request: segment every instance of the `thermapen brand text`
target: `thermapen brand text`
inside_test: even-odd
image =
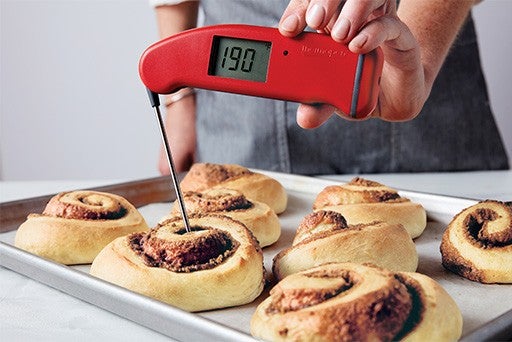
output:
[[[304,56],[321,57],[343,57],[347,55],[346,51],[333,49],[329,49],[302,45],[301,52]]]

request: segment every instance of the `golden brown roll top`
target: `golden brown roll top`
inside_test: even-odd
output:
[[[356,177],[346,184],[328,186],[320,193],[318,195],[314,202],[313,209],[319,209],[327,206],[351,204],[373,203],[390,202],[402,202],[408,200],[401,197],[395,190],[376,182],[358,177]]]
[[[191,168],[180,184],[183,191],[200,191],[212,188],[222,188],[238,190],[251,200],[265,203],[278,214],[285,211],[287,204],[287,193],[283,186],[276,180],[261,173],[253,172],[246,168],[235,164],[225,164],[195,163]]]
[[[184,179],[182,180],[181,185],[183,191],[199,191],[209,189],[227,181],[251,175],[253,172],[242,166],[234,164],[223,164],[201,163],[194,163],[191,167]]]
[[[275,256],[273,264],[273,274],[279,280],[291,274],[329,262],[344,262],[371,263],[395,271],[415,271],[418,265],[418,255],[413,241],[403,226],[396,224],[390,224],[382,222],[373,222],[369,224],[348,225],[343,216],[337,212],[320,210],[306,216],[299,226],[292,246],[282,251]]]
[[[120,196],[108,193],[93,191],[74,191],[60,193],[51,198],[42,214],[29,214],[26,221],[19,227],[15,239],[15,246],[40,256],[65,264],[79,264],[90,263],[103,247],[118,237],[135,232],[147,230],[148,227],[144,219],[133,205]]]
[[[128,209],[123,206],[119,197],[111,194],[88,191],[76,191],[74,192],[66,192],[60,193],[51,198],[44,210],[42,214],[48,216],[72,219],[96,220],[109,219],[117,219],[124,216]]]
[[[253,206],[253,202],[248,200],[242,193],[236,190],[226,189],[207,189],[200,192],[185,192],[183,197],[186,207],[188,213],[204,213],[227,212],[249,209]],[[175,213],[179,213],[179,206],[176,201],[172,210]]]
[[[443,236],[440,248],[444,267],[468,279],[484,283],[512,283],[512,203],[489,200],[480,202],[463,210],[455,216],[448,226]]]
[[[409,199],[401,197],[396,190],[390,188],[379,183],[361,178],[355,178],[347,184],[329,186],[320,192],[316,198],[313,205],[313,210],[327,210],[336,211],[342,214],[348,222],[352,224],[367,223],[378,221],[403,225],[413,239],[421,235],[426,226],[426,213],[423,207],[419,204],[411,202]]]
[[[252,232],[259,242],[262,247],[269,246],[279,239],[281,232],[281,227],[278,216],[269,206],[264,203],[247,199],[242,193],[236,190],[224,189],[209,189],[198,192],[185,192],[183,196],[186,210],[188,214],[199,214],[214,213],[227,216],[241,222]],[[175,202],[171,214],[164,219],[175,216],[181,217],[179,205]]]
[[[416,273],[395,273],[373,266],[351,263],[333,263],[320,266],[288,276],[279,282],[270,292],[270,297],[264,300],[257,308],[251,320],[251,335],[269,341],[386,341],[397,340],[420,341],[430,340],[443,341],[454,341],[460,337],[462,329],[462,316],[456,304],[446,292],[432,279]]]
[[[246,304],[252,301],[261,293],[264,283],[263,254],[253,235],[244,225],[225,216],[211,215],[191,215],[189,219],[192,230],[186,233],[182,219],[178,217],[169,219],[146,233],[137,233],[116,239],[102,250],[93,262],[90,272],[95,276],[131,290],[167,303],[188,311],[200,311]]]
[[[307,215],[303,218],[298,227],[293,242],[293,246],[308,238],[318,235],[322,235],[331,232],[338,232],[349,228],[349,227],[345,219],[339,212],[321,210],[314,212]]]

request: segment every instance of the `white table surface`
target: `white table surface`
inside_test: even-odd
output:
[[[90,341],[133,341],[137,340],[166,341],[170,339],[158,333],[42,284],[0,266],[0,339],[4,341]],[[377,181],[398,189],[424,192],[477,199],[494,199],[506,201],[512,200],[512,171],[491,171],[485,172],[437,173],[403,174],[383,174],[361,175],[366,178]],[[125,180],[90,180],[86,181],[0,181],[0,202],[4,202],[64,191],[118,183]],[[341,181],[348,181],[354,176],[348,175],[323,177]]]

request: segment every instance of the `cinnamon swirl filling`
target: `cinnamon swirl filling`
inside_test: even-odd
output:
[[[461,211],[449,224],[443,236],[440,248],[443,266],[447,269],[468,279],[484,283],[512,283],[512,206],[507,202],[489,200],[478,203]]]
[[[204,190],[229,179],[233,179],[254,173],[244,167],[237,165],[226,165],[206,163],[195,163],[190,169],[187,175],[183,180],[181,184],[183,190],[194,189],[198,191]]]
[[[333,232],[349,228],[348,224],[342,214],[332,211],[319,210],[305,216],[299,225],[296,232],[296,236],[293,241],[293,245],[315,234]]]
[[[218,229],[207,227],[192,227],[191,232],[186,232],[184,228],[180,228],[175,226],[160,226],[146,233],[134,234],[130,236],[130,247],[138,254],[143,257],[145,264],[151,267],[161,267],[173,272],[186,273],[214,268],[235,253],[240,244],[227,232]]]
[[[395,278],[394,274],[383,269],[348,263],[344,264],[331,263],[323,265],[285,278],[271,290],[269,299],[262,303],[253,319],[253,332],[257,324],[270,325],[283,340],[298,340],[355,341],[375,340],[390,341],[401,331],[410,314],[413,306],[410,293],[405,285]],[[259,336],[265,338],[266,332]],[[262,314],[266,317],[260,320]]]
[[[368,180],[358,177],[356,177],[346,184],[342,185],[334,185],[326,187],[317,197],[313,206],[313,209],[318,209],[329,206],[352,204],[369,203],[394,202],[400,202],[407,201],[407,199],[401,197],[396,191],[377,182]]]
[[[474,243],[483,248],[501,247],[512,243],[512,221],[510,221],[510,225],[504,229],[497,229],[493,223],[501,217],[498,212],[489,208],[476,209],[476,210],[465,218],[463,225],[467,228],[466,232],[468,237]]]
[[[128,210],[117,200],[113,197],[106,193],[101,193],[90,191],[74,191],[60,193],[50,199],[42,214],[47,216],[71,219],[96,220],[112,220],[119,219],[126,215]]]
[[[272,300],[271,304],[266,309],[267,314],[285,313],[291,311],[296,311],[319,304],[328,300],[351,288],[354,285],[355,281],[349,272],[326,271],[322,270],[304,274],[305,280],[300,287],[286,287],[276,286],[270,292]],[[308,279],[318,283],[316,286],[308,287]]]
[[[328,263],[284,278],[270,292],[270,297],[264,300],[257,308],[251,320],[251,333],[256,337],[266,340],[293,341],[421,341],[456,340],[460,337],[462,329],[462,316],[455,302],[434,280],[422,274],[410,272],[392,272],[368,264],[346,263]]]
[[[219,211],[231,211],[247,209],[253,207],[253,204],[241,193],[235,190],[223,189],[213,189],[201,192],[186,192],[184,195],[184,199],[187,212],[192,213],[221,212]],[[175,205],[173,209],[174,212],[178,212],[178,207]]]
[[[394,340],[401,340],[417,327],[424,317],[425,309],[425,304],[426,299],[421,287],[416,280],[409,277],[402,273],[403,274],[395,274],[395,278],[406,287],[409,294],[411,298],[411,309],[407,318],[404,322],[401,331],[395,336]]]

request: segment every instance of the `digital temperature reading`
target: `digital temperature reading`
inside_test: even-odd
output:
[[[214,39],[210,62],[209,73],[211,75],[246,80],[261,82],[265,82],[267,78],[271,47],[271,42],[215,36]]]

